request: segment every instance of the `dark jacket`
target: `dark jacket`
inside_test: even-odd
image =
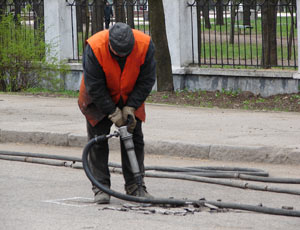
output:
[[[107,115],[113,113],[118,105],[121,109],[124,105],[121,99],[117,105],[113,102],[109,92],[106,86],[106,78],[104,72],[92,50],[90,46],[87,44],[83,57],[83,62],[84,78],[85,84],[94,105],[102,111],[103,115]],[[154,57],[155,48],[153,43],[151,40],[149,46],[146,56],[144,64],[141,66],[139,75],[134,88],[128,98],[126,105],[136,108],[136,109],[140,107],[146,99],[151,91],[153,86],[155,82],[156,63]],[[118,61],[122,71],[126,60],[122,60],[118,59]]]
[[[112,6],[108,5],[107,4],[104,8],[104,15],[105,19],[109,19],[111,15],[112,17],[113,15],[113,13]]]

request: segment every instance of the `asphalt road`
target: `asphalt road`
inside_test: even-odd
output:
[[[144,212],[141,208],[122,210],[128,202],[113,198],[110,205],[97,205],[92,202],[93,197],[90,184],[83,170],[13,161],[0,160],[0,229],[7,230],[62,229],[66,230],[93,229],[198,229],[235,229],[294,230],[299,229],[300,223],[300,218],[253,213],[246,211],[228,210],[221,212],[212,212],[208,207],[200,212],[185,213],[183,208],[170,209],[158,207],[151,207],[156,213]],[[292,206],[296,210],[300,211],[300,201],[299,196],[249,190],[245,190],[217,185],[167,179],[146,178],[146,182],[149,192],[155,196],[197,199],[203,198],[214,201],[220,199],[225,202],[230,202],[257,205],[261,204],[268,207],[279,208],[283,206]],[[147,155],[145,165],[187,166],[234,166],[259,168],[269,172],[270,176],[298,178],[300,174],[299,166],[255,163],[247,163],[200,160],[200,159],[153,155]],[[59,147],[40,145],[28,145],[12,143],[0,144],[1,150],[54,154],[81,157],[82,148]],[[112,188],[123,193],[123,180],[122,175],[112,173]],[[111,152],[110,157],[110,162],[119,162],[120,157],[118,152]],[[274,186],[300,190],[300,185],[284,185],[270,184]]]

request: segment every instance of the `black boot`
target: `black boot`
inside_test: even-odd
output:
[[[145,184],[144,186],[143,184],[141,189],[140,191],[137,184],[132,184],[130,185],[125,185],[125,190],[127,195],[142,197],[151,198],[155,198],[147,192]]]

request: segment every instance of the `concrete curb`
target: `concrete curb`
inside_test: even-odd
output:
[[[172,156],[197,158],[207,160],[232,161],[282,164],[300,164],[300,149],[294,148],[279,148],[264,146],[241,146],[219,145],[190,144],[171,141],[155,141],[149,140],[145,142],[145,153],[148,154],[165,155]],[[41,144],[59,146],[84,147],[87,142],[87,137],[85,136],[66,133],[36,132],[26,132],[14,131],[0,130],[0,143],[8,143],[6,142],[20,143]],[[115,138],[109,140],[109,145],[112,150],[119,150],[119,140]]]

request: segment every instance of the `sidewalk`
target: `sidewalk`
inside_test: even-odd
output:
[[[296,113],[276,112],[261,112],[237,110],[214,109],[146,104],[147,120],[143,127],[146,153],[191,157],[206,159],[234,161],[244,161],[276,163],[300,164],[300,114]],[[86,142],[86,134],[85,119],[78,108],[76,99],[29,96],[17,96],[0,94],[0,142],[18,142],[70,146],[84,146]],[[110,139],[110,145],[112,149],[119,149],[118,139]]]

